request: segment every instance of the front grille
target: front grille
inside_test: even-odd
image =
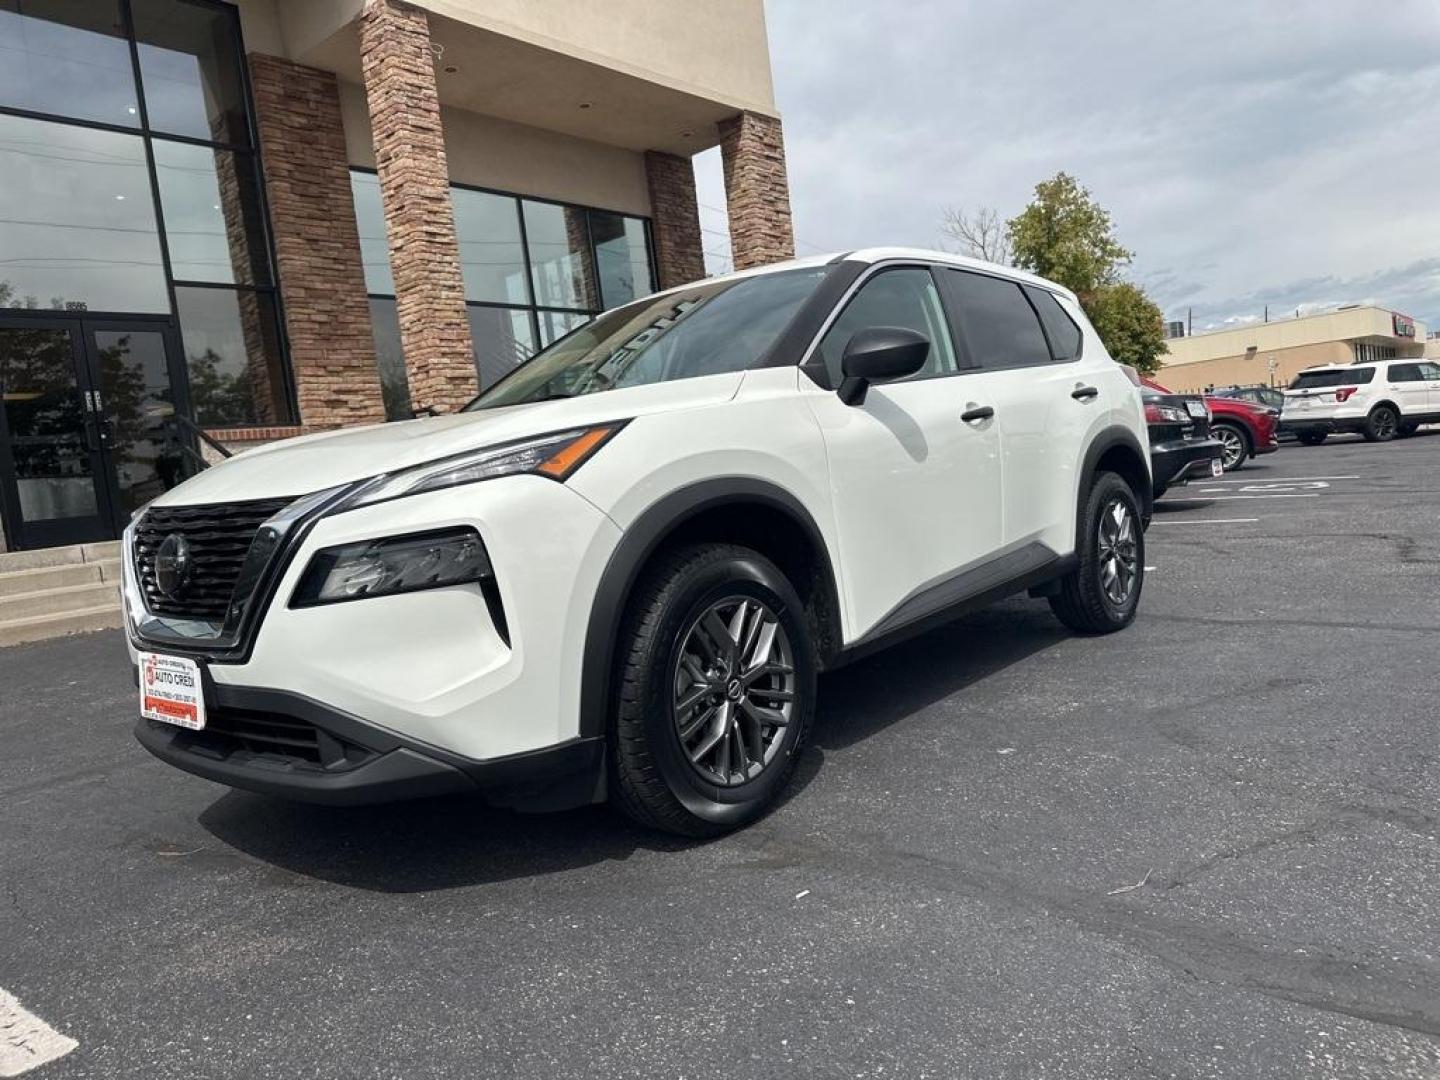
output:
[[[261,525],[294,501],[290,498],[190,507],[156,507],[146,511],[134,531],[134,556],[138,578],[147,608],[153,613],[223,623],[252,540]],[[193,568],[189,582],[177,597],[168,597],[159,590],[155,573],[155,556],[168,535],[179,533],[189,543]]]

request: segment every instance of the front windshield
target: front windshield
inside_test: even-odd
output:
[[[562,339],[499,382],[466,407],[470,410],[492,408],[742,370],[752,366],[771,346],[829,270],[822,266],[764,274],[732,281],[710,282],[652,297],[605,314]]]

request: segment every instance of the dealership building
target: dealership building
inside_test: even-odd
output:
[[[1270,322],[1256,322],[1237,327],[1168,339],[1163,368],[1156,378],[1176,392],[1193,392],[1215,387],[1262,385],[1284,387],[1304,368],[1325,364],[1345,364],[1424,355],[1427,335],[1425,324],[1399,313],[1371,305],[1353,305],[1325,313]]]
[[[234,450],[314,430],[408,418],[418,409],[450,410],[597,311],[705,274],[692,155],[721,147],[734,265],[744,268],[793,255],[782,133],[774,103],[762,0],[213,0],[0,0],[0,551],[113,539],[133,510],[192,472],[218,444]]]

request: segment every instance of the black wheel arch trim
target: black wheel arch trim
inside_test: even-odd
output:
[[[1151,470],[1150,458],[1134,434],[1128,428],[1116,425],[1104,429],[1093,438],[1085,453],[1077,487],[1075,508],[1076,538],[1075,551],[1079,550],[1083,518],[1088,494],[1095,477],[1100,459],[1109,451],[1118,447],[1126,448],[1133,453],[1144,471],[1149,474]],[[1145,484],[1134,493],[1140,505],[1143,524],[1147,527],[1152,519],[1155,494],[1151,484]]]
[[[647,563],[668,536],[696,515],[723,505],[757,503],[785,514],[805,533],[819,560],[818,585],[828,593],[823,599],[838,616],[838,587],[829,548],[812,515],[798,499],[777,484],[757,477],[732,476],[707,479],[671,492],[651,504],[624,531],[622,539],[608,561],[592,601],[583,649],[579,703],[579,738],[594,738],[606,735],[610,711],[610,694],[616,659],[616,648],[626,607]],[[817,641],[819,668],[824,671],[826,659]]]

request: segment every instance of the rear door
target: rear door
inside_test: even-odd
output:
[[[1006,550],[1040,542],[1062,555],[1073,547],[1075,477],[1088,433],[1112,406],[1103,380],[1087,376],[1080,329],[1054,293],[976,271],[944,267],[938,269],[955,329],[972,374],[965,375],[967,407],[977,403],[993,408],[1003,455],[1002,537]]]
[[[903,327],[923,333],[932,343],[925,369],[909,379],[871,386],[861,405],[847,405],[834,393],[804,378],[807,399],[825,440],[841,561],[840,576],[847,602],[853,639],[907,620],[932,597],[940,596],[961,570],[988,557],[1001,543],[1000,446],[997,427],[987,420],[963,421],[969,385],[961,370],[936,283],[927,265],[904,264],[879,267],[862,280],[832,318],[807,366],[821,360],[832,386],[839,386],[844,346],[857,331],[873,327]]]

